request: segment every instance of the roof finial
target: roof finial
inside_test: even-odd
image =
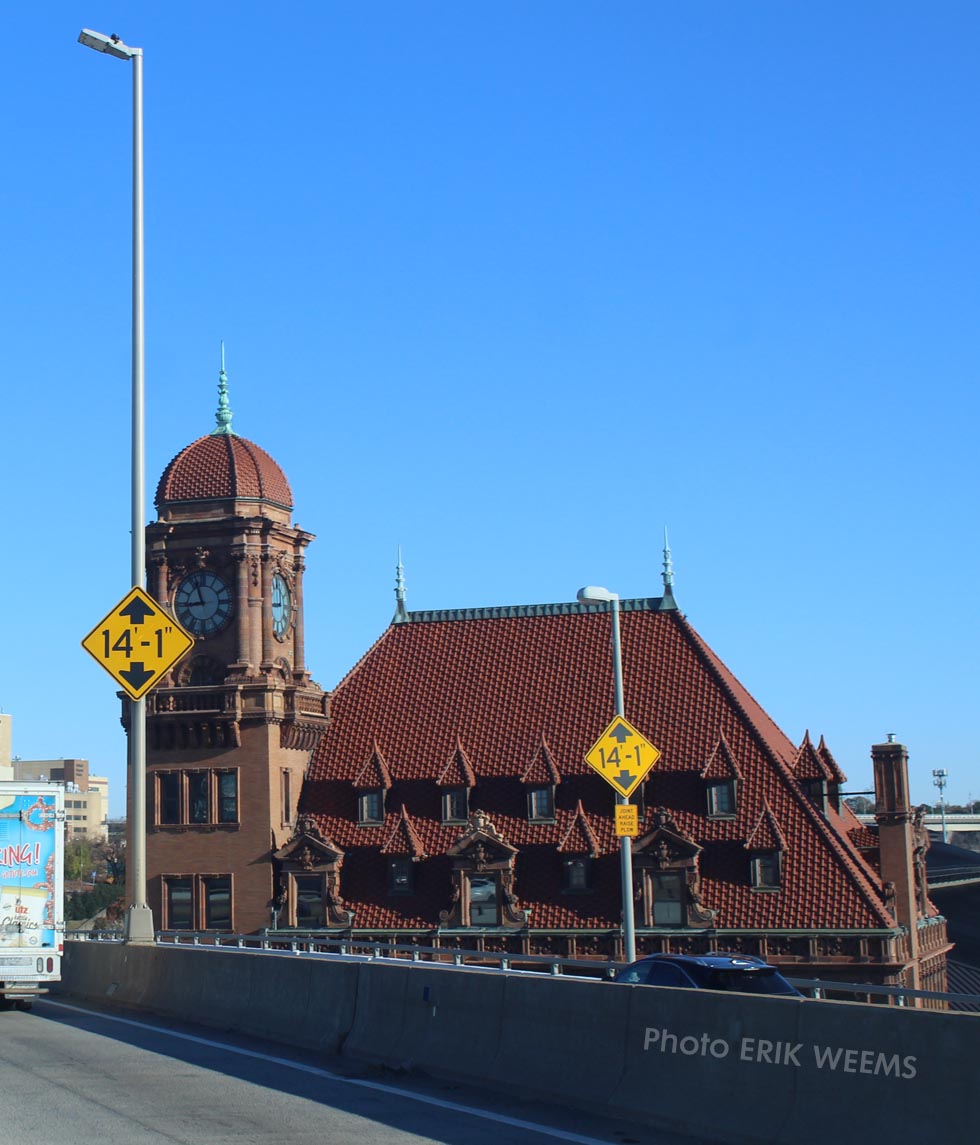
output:
[[[665,589],[670,590],[673,586],[673,569],[666,525],[664,529],[663,570],[662,577]]]
[[[407,620],[406,601],[406,593],[401,548],[399,544],[398,549],[398,562],[396,566],[396,585],[395,589],[396,601],[396,610],[392,623],[400,623]]]
[[[677,606],[672,593],[674,578],[673,567],[666,526],[664,530],[663,569],[662,575],[664,590],[660,605],[660,610],[676,610]]]
[[[222,434],[233,435],[231,424],[233,415],[229,405],[228,394],[228,381],[225,369],[225,352],[223,339],[221,344],[221,368],[219,374],[219,382],[218,389],[219,395],[218,408],[216,412],[216,427],[212,432],[214,436]]]

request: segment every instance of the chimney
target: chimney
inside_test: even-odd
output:
[[[913,811],[910,804],[908,778],[908,754],[905,746],[897,742],[895,735],[890,733],[885,743],[872,745],[871,751],[874,773],[875,803],[875,819],[878,826],[880,871],[883,884],[891,883],[894,888],[894,911],[897,922],[909,931],[909,952],[915,968],[916,985],[918,977],[918,913],[914,861]]]

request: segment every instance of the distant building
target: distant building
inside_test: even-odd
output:
[[[12,716],[0,712],[0,781],[13,780],[14,776],[12,765]]]
[[[88,760],[69,758],[43,760],[25,760],[15,757],[12,762],[13,778],[20,782],[53,782],[62,784],[65,788],[66,839],[84,838],[94,841],[105,840],[107,832],[106,824],[110,783],[106,777],[90,777]]]

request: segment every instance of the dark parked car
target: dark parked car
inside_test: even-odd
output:
[[[803,997],[777,970],[760,959],[749,955],[719,953],[710,955],[653,954],[639,960],[617,973],[615,982],[696,989],[704,989]]]

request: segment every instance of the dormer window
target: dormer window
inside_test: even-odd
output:
[[[555,789],[553,785],[531,786],[527,792],[528,819],[533,822],[554,822],[555,816]]]
[[[388,862],[389,894],[412,894],[414,890],[414,877],[415,865],[412,859],[407,857],[394,857]]]
[[[776,850],[758,850],[750,852],[752,888],[760,890],[779,890],[781,886],[781,853]]]
[[[467,823],[469,816],[469,790],[466,786],[444,788],[442,795],[442,823]]]
[[[710,817],[717,818],[731,818],[735,816],[736,810],[736,788],[734,779],[708,782],[706,791],[707,795],[707,812]]]
[[[358,825],[378,825],[384,822],[384,788],[373,788],[358,791]]]
[[[562,890],[567,893],[586,893],[592,890],[592,861],[590,857],[585,855],[567,857],[562,860]]]
[[[825,780],[819,778],[802,781],[802,785],[807,795],[814,804],[821,810],[826,812],[827,806],[827,792]]]

